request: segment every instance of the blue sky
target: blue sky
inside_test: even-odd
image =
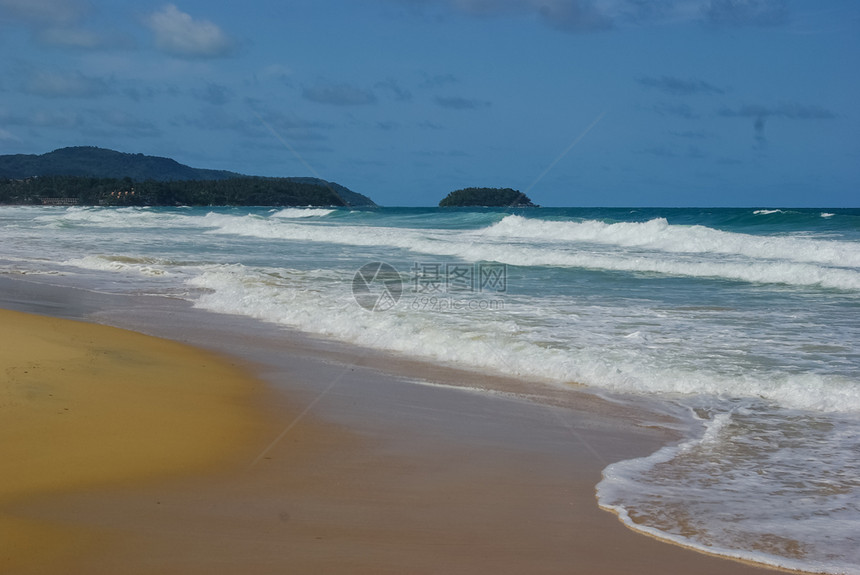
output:
[[[314,175],[340,183],[385,205],[434,205],[453,189],[469,186],[514,187],[544,206],[860,206],[860,3],[853,1],[711,0],[353,0],[206,2],[196,0],[116,2],[105,0],[0,0],[0,154],[43,153],[65,146],[86,145],[171,157],[187,165],[271,176]]]

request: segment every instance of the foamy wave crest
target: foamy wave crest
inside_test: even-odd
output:
[[[768,215],[776,213],[786,213],[782,210],[780,209],[761,209],[753,211],[753,214],[758,215]]]
[[[680,242],[690,238],[679,226],[670,226],[663,220],[654,220],[641,224],[604,224],[600,222],[549,222],[510,216],[498,224],[476,232],[461,232],[385,227],[306,225],[292,221],[251,216],[238,216],[210,213],[203,220],[211,233],[231,234],[263,238],[334,243],[351,245],[397,247],[415,252],[460,258],[469,261],[493,261],[519,266],[558,266],[602,270],[641,272],[702,278],[717,278],[756,283],[770,283],[860,291],[860,271],[793,260],[765,259],[747,259],[726,249],[723,257],[697,257],[706,252],[707,244],[695,250],[695,241],[686,251]],[[664,233],[668,238],[665,242],[675,250],[643,253],[615,250],[603,251],[575,249],[570,243],[572,235],[584,238],[605,237],[607,242],[651,242],[651,248]],[[846,260],[856,260],[860,267],[860,255],[847,249],[856,244],[787,238],[761,238],[763,246],[771,240],[787,255],[791,250],[779,241],[797,242],[808,250],[825,247],[826,243],[839,244],[829,258],[826,252],[822,255],[808,254],[806,259],[835,259],[837,253]],[[708,245],[716,248],[713,238],[726,236],[738,246],[744,244],[734,236],[746,239],[754,237],[702,228],[692,234],[702,233]],[[510,240],[530,236],[537,238],[563,240],[541,246]]]
[[[655,256],[645,257],[627,254],[597,255],[578,253],[552,252],[525,248],[508,253],[504,250],[491,250],[471,249],[464,251],[477,259],[495,260],[513,265],[534,265],[579,267],[587,269],[641,272],[690,277],[724,279],[756,283],[784,284],[798,286],[812,286],[853,291],[860,290],[860,272],[851,270],[788,262],[704,261],[688,258],[668,259]]]
[[[62,265],[71,266],[83,269],[114,272],[132,272],[143,275],[152,276],[162,276],[170,274],[157,259],[149,258],[139,258],[120,256],[95,255],[71,259],[62,262]]]
[[[321,217],[328,215],[334,212],[334,209],[313,208],[285,208],[271,214],[271,217],[291,219],[296,218]]]
[[[187,215],[156,211],[143,207],[114,208],[96,207],[82,207],[72,206],[61,212],[36,217],[33,221],[38,221],[52,227],[60,227],[72,225],[97,226],[124,228],[181,227],[192,227],[200,219]]]
[[[581,222],[549,221],[511,215],[482,232],[488,236],[506,238],[525,238],[547,242],[590,243],[640,248],[676,253],[739,255],[752,258],[823,264],[846,267],[860,267],[860,245],[855,242],[776,236],[759,236],[723,231],[699,225],[691,226],[670,225],[666,219],[659,218],[644,222],[625,222],[609,224],[593,220]]]
[[[320,225],[307,225],[303,223],[290,221],[297,218],[267,218],[255,215],[236,216],[211,212],[202,218],[202,225],[212,228],[208,233],[228,234],[266,239],[278,239],[369,246],[377,245],[409,248],[416,236],[416,231],[411,229],[338,225],[334,226]]]
[[[787,408],[829,413],[860,413],[860,382],[836,375],[767,373],[753,375],[731,376],[698,370],[668,369],[628,362],[616,368],[614,374],[596,373],[587,375],[582,381],[591,385],[625,393],[669,395],[677,394],[761,398]]]
[[[846,378],[833,375],[762,373],[752,376],[722,375],[698,369],[694,366],[670,368],[655,364],[653,358],[628,346],[615,351],[600,341],[584,347],[548,346],[541,336],[518,324],[516,310],[508,314],[419,312],[404,304],[383,313],[370,313],[358,306],[349,290],[352,274],[340,275],[332,271],[257,270],[238,265],[209,266],[186,284],[206,290],[195,302],[196,306],[218,312],[248,316],[370,348],[401,353],[409,356],[562,385],[577,383],[620,392],[648,395],[699,395],[765,398],[788,407],[828,412],[860,411],[860,386]]]

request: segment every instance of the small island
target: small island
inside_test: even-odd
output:
[[[467,206],[478,207],[538,207],[522,192],[509,188],[487,188],[471,187],[454,191],[439,202],[439,207],[463,207]]]

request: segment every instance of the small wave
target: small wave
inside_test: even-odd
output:
[[[102,207],[79,207],[73,206],[59,213],[54,213],[35,217],[33,220],[54,228],[61,228],[71,226],[86,226],[116,228],[158,228],[195,227],[200,218],[183,214],[178,214],[155,211],[145,207],[108,208]]]
[[[62,266],[63,265],[98,271],[121,272],[132,272],[149,276],[162,276],[170,274],[158,261],[152,258],[138,258],[122,256],[116,256],[97,255],[71,259],[61,262]]]
[[[271,214],[271,217],[276,218],[294,219],[295,218],[322,217],[329,215],[335,211],[334,209],[312,208],[294,208],[285,208]]]
[[[596,490],[600,507],[613,512],[631,529],[702,551],[804,572],[843,574],[860,574],[860,558],[851,527],[860,519],[856,505],[858,464],[854,455],[860,445],[860,428],[855,421],[836,417],[804,416],[750,403],[699,420],[702,427],[698,437],[661,449],[647,457],[618,462],[607,467]]]
[[[836,213],[822,212],[820,215],[820,217],[825,218],[830,218],[836,215],[834,214]]]
[[[779,209],[761,209],[753,211],[753,214],[760,215],[768,215],[776,213],[785,213],[783,210]]]
[[[609,224],[593,220],[581,222],[555,222],[512,215],[482,231],[485,236],[504,238],[525,238],[550,242],[591,243],[651,249],[672,253],[690,253],[740,255],[753,258],[785,260],[798,262],[819,263],[838,266],[860,266],[860,251],[857,242],[776,236],[761,236],[723,231],[699,225],[690,226],[670,225],[665,218],[657,218],[644,222],[625,222]]]
[[[495,261],[511,265],[575,267],[587,269],[652,273],[701,278],[722,278],[736,281],[822,287],[831,289],[860,290],[860,271],[819,264],[839,266],[860,265],[860,252],[854,243],[782,237],[761,237],[730,233],[699,226],[690,227],[672,226],[660,219],[642,223],[607,224],[600,222],[550,222],[508,215],[501,222],[478,231],[458,232],[382,227],[305,225],[294,220],[280,220],[255,216],[234,216],[211,213],[202,218],[210,233],[229,234],[272,239],[321,242],[361,246],[382,246],[402,248],[415,252],[456,257],[469,261]],[[570,242],[584,241],[625,247],[634,246],[658,250],[649,254],[614,250],[601,252],[573,249]],[[692,257],[695,253],[711,256],[715,253],[731,257]],[[535,240],[542,240],[550,245],[539,245]]]

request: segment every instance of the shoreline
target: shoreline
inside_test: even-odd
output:
[[[450,382],[487,388],[480,376],[447,368],[366,356],[361,350],[296,338],[293,334],[243,318],[217,316],[165,298],[103,296],[0,277],[0,307],[36,308],[178,340],[215,353],[258,377],[267,389],[265,405],[257,406],[265,424],[264,438],[246,449],[231,468],[136,486],[84,491],[29,503],[31,512],[87,531],[95,526],[124,534],[98,557],[88,557],[74,573],[112,569],[130,573],[272,572],[281,569],[356,573],[403,572],[616,573],[635,572],[762,573],[779,571],[706,554],[635,533],[597,505],[594,489],[607,463],[651,453],[669,438],[665,433],[640,426],[612,405],[589,394],[573,392],[567,398],[536,403],[516,394],[494,394],[447,387]]]

